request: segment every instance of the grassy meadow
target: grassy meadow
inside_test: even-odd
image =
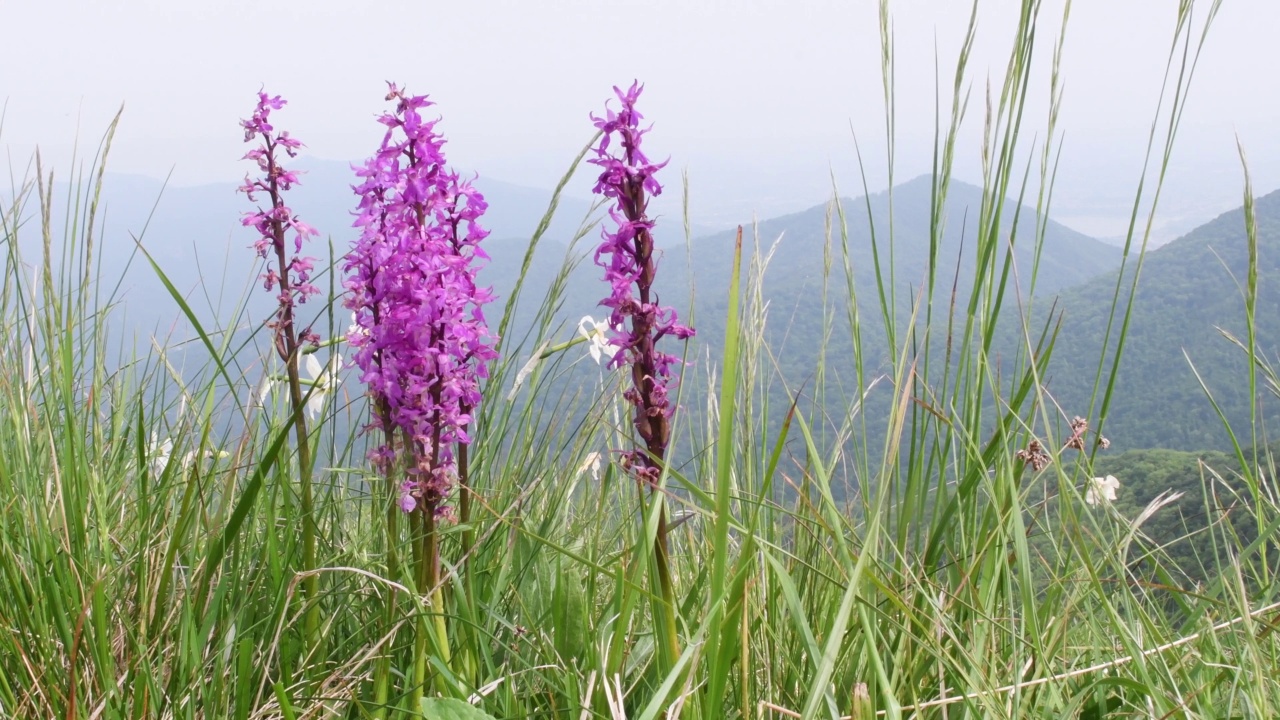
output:
[[[421,527],[403,519],[394,482],[371,466],[360,371],[314,372],[344,353],[349,312],[342,306],[342,246],[312,278],[323,294],[299,308],[324,338],[303,391],[316,410],[299,453],[297,408],[280,388],[264,394],[262,375],[281,372],[267,326],[244,327],[244,303],[229,317],[206,317],[171,284],[173,308],[195,338],[178,348],[122,331],[118,278],[101,275],[101,243],[106,210],[98,204],[115,125],[57,204],[52,170],[37,162],[0,211],[5,267],[0,313],[0,718],[694,718],[1266,718],[1280,716],[1280,582],[1275,461],[1260,423],[1234,428],[1233,469],[1202,466],[1203,505],[1212,522],[1194,538],[1202,571],[1191,576],[1170,559],[1177,547],[1149,544],[1143,528],[1171,499],[1164,495],[1137,509],[1106,502],[1092,483],[1128,329],[1130,288],[1118,286],[1088,408],[1060,408],[1042,385],[1059,326],[1028,301],[1037,267],[1014,267],[1012,245],[1039,247],[1044,224],[1000,217],[1012,196],[1049,215],[1059,146],[1060,52],[1073,38],[1038,33],[1039,2],[1024,0],[1003,76],[984,85],[967,64],[975,27],[939,85],[955,97],[937,108],[930,271],[912,297],[893,278],[893,232],[876,237],[876,283],[856,284],[839,204],[831,211],[821,327],[853,336],[853,356],[823,354],[803,386],[786,386],[763,328],[775,321],[762,288],[774,240],[744,229],[717,342],[663,340],[667,352],[685,356],[672,440],[692,459],[665,466],[652,493],[618,463],[619,451],[636,447],[623,373],[595,365],[564,311],[565,281],[600,232],[588,227],[546,297],[511,292],[488,309],[500,351],[471,426],[464,482],[451,497],[459,518],[434,529],[438,578],[412,568]],[[1146,236],[1216,4],[1184,2],[1169,47],[1167,84],[1152,117],[1146,178],[1135,190],[1123,282],[1140,283]],[[955,153],[983,154],[976,270],[953,297],[954,278],[934,272]],[[1251,332],[1257,273],[1240,278],[1250,332],[1236,340],[1251,370],[1237,381],[1254,393],[1280,384]],[[887,3],[881,4],[886,133],[894,137],[892,38]],[[992,357],[998,331],[1015,326],[1021,339],[1017,357]],[[859,351],[872,331],[895,351],[887,363]],[[139,232],[138,263],[167,278],[145,247],[167,240]],[[960,124],[983,126],[982,147],[960,147]],[[531,229],[526,266],[557,208],[554,199],[540,228]],[[863,398],[888,388],[893,401],[864,414]],[[583,150],[563,179],[589,171]],[[681,234],[670,219],[654,233]]]

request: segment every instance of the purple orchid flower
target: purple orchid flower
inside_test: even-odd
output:
[[[354,331],[348,335],[375,409],[370,428],[383,430],[388,441],[374,450],[370,457],[387,472],[396,456],[392,438],[398,435],[407,470],[398,505],[407,512],[419,508],[445,515],[445,501],[456,478],[454,446],[471,442],[466,430],[481,399],[480,382],[488,377],[488,364],[498,356],[482,310],[493,294],[475,283],[479,262],[488,259],[478,245],[488,234],[478,222],[488,205],[470,183],[446,167],[442,136],[434,129],[438,120],[424,119],[419,111],[432,105],[426,96],[408,96],[391,83],[387,99],[396,101],[395,110],[379,117],[387,131],[377,152],[355,171],[361,182],[353,189],[360,197],[355,224],[362,231],[345,263],[349,295],[345,305],[355,313]]]
[[[655,224],[647,215],[648,198],[663,191],[655,176],[667,163],[652,163],[640,148],[643,137],[649,130],[639,128],[643,117],[634,107],[643,89],[636,81],[627,91],[613,88],[621,105],[617,111],[607,107],[604,117],[591,116],[602,135],[591,162],[602,169],[593,191],[616,202],[609,212],[616,228],[602,230],[603,241],[595,253],[595,263],[603,268],[612,293],[599,304],[610,309],[608,343],[618,349],[611,360],[611,367],[631,367],[632,383],[623,395],[634,407],[634,425],[647,453],[636,450],[623,453],[623,464],[645,482],[656,484],[670,438],[672,367],[680,359],[657,348],[657,342],[667,335],[683,340],[694,335],[694,330],[680,323],[674,309],[660,305],[654,288],[657,266],[652,232]]]

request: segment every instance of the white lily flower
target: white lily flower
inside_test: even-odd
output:
[[[181,467],[185,470],[191,468],[195,461],[198,455],[197,451],[194,449],[185,453],[181,461]],[[229,457],[229,453],[221,450],[216,451],[209,449],[204,452],[204,459],[214,461]]]
[[[1086,503],[1092,506],[1106,502],[1115,501],[1120,483],[1116,476],[1108,475],[1104,477],[1095,477],[1090,479],[1085,498]]]
[[[173,447],[173,443],[171,439],[166,437],[162,442],[158,440],[157,434],[153,432],[150,435],[147,454],[149,459],[149,464],[153,474],[158,475],[162,473],[169,461]]]
[[[611,329],[607,321],[598,322],[588,315],[581,318],[578,329],[579,334],[589,341],[588,351],[593,359],[598,365],[604,355],[610,360],[616,355],[620,348],[609,341],[607,332]]]
[[[311,419],[315,419],[323,408],[327,394],[334,390],[340,382],[337,376],[343,365],[341,355],[335,354],[326,366],[321,366],[315,354],[307,355],[305,366],[311,382],[312,387],[307,404],[307,411]]]

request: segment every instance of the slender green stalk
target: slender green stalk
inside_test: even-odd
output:
[[[656,591],[653,610],[666,660],[665,669],[672,669],[680,655],[679,631],[676,618],[679,611],[676,600],[675,586],[672,572],[669,545],[669,532],[665,496],[659,489],[648,491],[646,500],[656,511],[656,527],[651,554],[653,587]]]
[[[435,652],[443,666],[447,668],[451,666],[451,654],[445,618],[444,596],[440,568],[440,537],[437,520],[433,513],[428,513],[425,522],[425,546],[423,554],[426,574],[423,590],[429,599],[429,608],[428,615],[431,625],[432,638]],[[449,694],[449,687],[443,674],[437,671],[434,676],[437,693],[444,695]]]
[[[417,630],[414,635],[412,663],[413,672],[410,684],[409,709],[419,708],[423,695],[428,672],[427,647],[428,633],[433,632],[430,614],[435,608],[424,611],[420,603],[415,609]],[[431,587],[429,583],[429,561],[427,553],[428,533],[423,513],[412,513],[410,517],[410,533],[414,563],[414,577],[415,593],[418,598],[427,597]]]
[[[400,577],[398,556],[400,540],[399,519],[401,512],[397,503],[398,491],[394,461],[384,463],[380,469],[384,483],[384,495],[382,502],[384,508],[383,547],[386,577],[392,581]],[[390,678],[393,641],[389,641],[388,650],[381,655],[374,671],[374,716],[381,719],[386,717],[390,699]],[[391,638],[399,618],[399,602],[394,588],[387,588],[385,597],[381,631],[385,637]],[[387,447],[394,447],[394,434],[387,419],[388,414],[384,405],[375,410],[383,420],[383,440]]]
[[[463,594],[458,606],[474,607],[475,589],[471,558],[476,546],[476,535],[472,525],[472,507],[475,490],[471,483],[469,445],[465,443],[458,443],[455,447],[455,455],[458,472],[459,500],[459,522],[463,528],[458,566],[461,581],[459,591]],[[476,685],[476,669],[473,649],[474,635],[472,627],[475,623],[474,613],[470,613],[471,624],[463,624],[459,631],[458,644],[462,651],[458,671],[469,685]]]
[[[290,344],[286,366],[291,404],[293,409],[292,420],[297,450],[300,486],[300,508],[302,516],[302,561],[304,569],[310,570],[316,568],[316,512],[313,494],[311,451],[306,419],[304,415],[305,403],[301,386],[299,367],[300,352],[297,340],[285,341]],[[303,634],[306,639],[309,655],[317,652],[322,641],[320,633],[319,574],[312,573],[307,576],[302,585],[305,610],[303,625]],[[282,271],[281,282],[282,292],[287,292],[287,272]],[[292,322],[290,318],[282,322]],[[281,262],[283,270],[283,256]]]

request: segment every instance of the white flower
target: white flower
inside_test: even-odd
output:
[[[160,475],[165,469],[171,460],[173,449],[173,440],[167,436],[163,441],[158,441],[158,435],[154,432],[150,434],[147,454],[150,468],[154,475]],[[179,466],[184,470],[190,469],[199,454],[193,449],[184,454],[179,460]],[[204,453],[204,457],[209,460],[216,460],[228,458],[230,453],[220,450],[207,449]]]
[[[1095,477],[1090,479],[1085,498],[1086,503],[1092,506],[1100,504],[1104,501],[1108,502],[1116,500],[1117,492],[1120,485],[1119,480],[1110,474],[1104,477]]]
[[[152,432],[149,439],[147,456],[148,455],[150,467],[154,475],[158,475],[162,473],[169,461],[173,447],[173,443],[171,439],[166,437],[162,442],[158,440],[157,434]]]
[[[595,362],[600,363],[602,356],[606,356],[611,361],[621,348],[611,343],[608,339],[607,333],[611,328],[607,322],[597,322],[590,316],[584,316],[580,321],[578,331],[590,344],[588,349],[591,356]]]
[[[328,365],[322,367],[315,354],[307,355],[305,364],[307,373],[310,377],[312,387],[307,404],[307,411],[312,420],[322,411],[327,394],[336,388],[340,381],[337,376],[343,365],[341,355],[334,354]]]
[[[198,455],[197,451],[194,449],[185,453],[181,461],[181,467],[185,470],[190,469],[194,463]],[[213,449],[207,449],[204,454],[205,459],[213,461],[230,457],[228,452],[220,450],[215,452]]]

